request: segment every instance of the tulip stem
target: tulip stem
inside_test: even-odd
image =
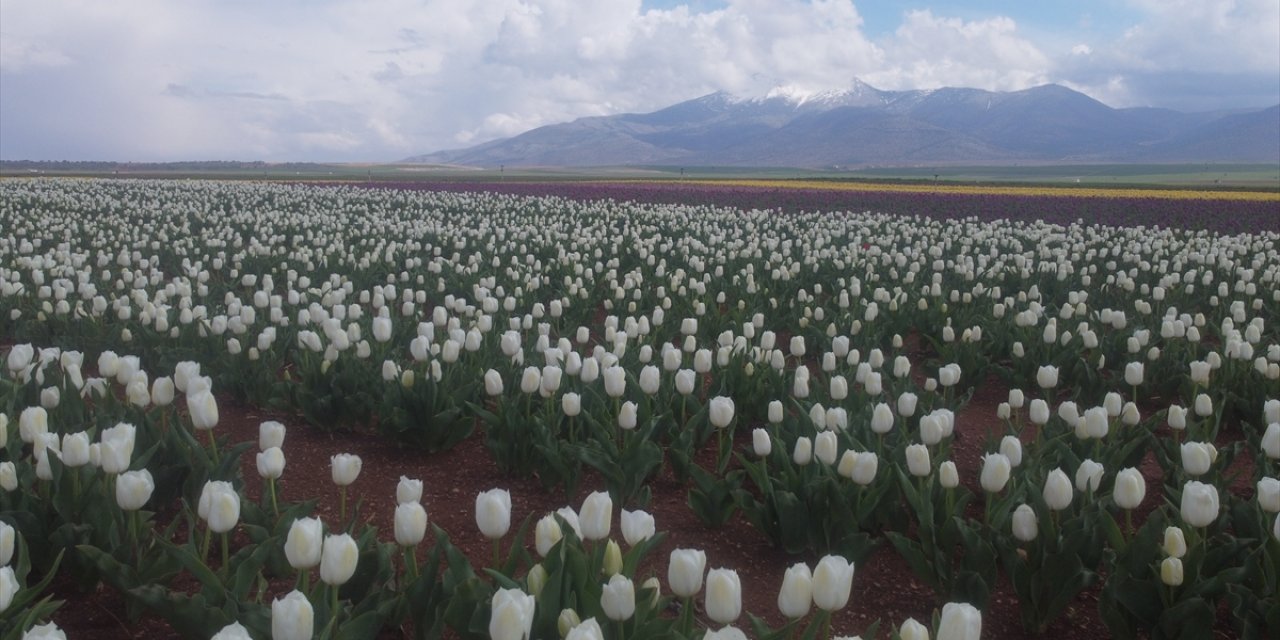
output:
[[[693,620],[693,610],[694,604],[691,596],[686,596],[682,598],[681,616],[681,630],[683,634],[687,636],[692,632]]]
[[[331,585],[331,594],[332,592],[331,600],[332,610],[331,627],[336,628],[340,611],[339,606],[339,585]]]
[[[339,524],[345,528],[346,514],[346,486],[340,486],[340,517]]]
[[[269,489],[274,516],[278,519],[279,517],[279,512],[276,494],[275,478],[269,478],[268,481]]]
[[[229,565],[229,551],[228,544],[229,534],[225,532],[220,534],[221,540],[221,547],[222,569],[229,573],[230,570]]]
[[[300,570],[297,583],[296,588],[304,593],[309,592],[309,570],[307,569]]]
[[[212,459],[215,466],[219,464],[219,457],[216,439],[211,428],[207,431],[210,443]]]
[[[625,640],[625,621],[619,620],[617,622],[618,634],[617,636],[618,640]]]
[[[1132,536],[1134,533],[1134,529],[1132,515],[1133,517],[1132,509],[1126,509],[1126,528],[1125,532],[1128,536]]]
[[[206,524],[206,534],[202,543],[200,555],[201,563],[206,561],[213,533],[211,529]]]
[[[416,578],[418,574],[416,555],[416,546],[407,546],[405,549],[405,559],[407,572],[410,578]]]
[[[494,538],[492,545],[493,564],[492,568],[495,570],[500,570],[500,538]]]
[[[141,554],[139,549],[137,527],[137,511],[128,511],[126,514],[129,540],[134,554],[135,560],[138,564],[140,569],[141,563]]]

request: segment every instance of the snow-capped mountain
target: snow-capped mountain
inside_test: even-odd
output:
[[[600,166],[633,165],[846,167],[877,165],[968,164],[1031,162],[1280,162],[1280,106],[1258,110],[1190,114],[1161,109],[1114,109],[1083,94],[1058,85],[1046,85],[1012,93],[960,88],[887,92],[857,81],[844,90],[813,91],[783,85],[760,96],[737,96],[720,91],[649,113],[584,118],[568,123],[540,127],[522,134],[461,150],[443,151],[407,159],[412,162],[477,166]]]

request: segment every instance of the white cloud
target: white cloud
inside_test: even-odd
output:
[[[867,76],[870,84],[897,89],[961,86],[1005,91],[1022,89],[1049,82],[1050,59],[1032,43],[1018,34],[1016,21],[1004,16],[968,21],[957,18],[936,16],[929,10],[908,12],[893,37],[885,46],[890,66],[884,70]]]
[[[1212,88],[1215,69],[1275,76],[1280,38],[1275,0],[1141,2],[1148,18],[1110,43],[1082,38],[1050,43],[1006,15],[964,20],[933,10],[908,11],[895,33],[872,40],[852,0],[739,0],[658,10],[644,10],[639,0],[449,0],[284,0],[268,3],[55,0],[0,2],[0,157],[160,159],[219,158],[385,160],[482,141],[577,117],[652,110],[717,90],[760,95],[779,86],[806,93],[849,86],[855,76],[882,88],[969,86],[1006,91],[1059,80],[1105,99],[1135,103],[1173,94],[1157,80],[1180,69],[1196,70]]]

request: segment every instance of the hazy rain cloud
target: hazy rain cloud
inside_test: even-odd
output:
[[[887,90],[957,86],[1010,91],[1055,81],[1117,106],[1152,105],[1186,109],[1268,106],[1280,100],[1280,6],[1274,0],[1128,1],[1085,0],[1046,8],[1022,1],[853,3],[847,0],[711,0],[690,2],[623,0],[430,0],[219,2],[0,0],[0,157],[7,159],[223,159],[391,161],[411,155],[472,144],[579,117],[649,111],[718,90],[753,96],[776,90],[803,93],[847,87],[857,78]]]

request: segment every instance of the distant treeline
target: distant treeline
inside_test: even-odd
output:
[[[150,172],[248,172],[312,171],[331,170],[331,166],[313,163],[271,163],[259,161],[246,162],[242,161],[195,161],[173,162],[121,162],[99,161],[47,161],[5,160],[0,162],[0,171],[9,172],[29,171],[59,173]]]

